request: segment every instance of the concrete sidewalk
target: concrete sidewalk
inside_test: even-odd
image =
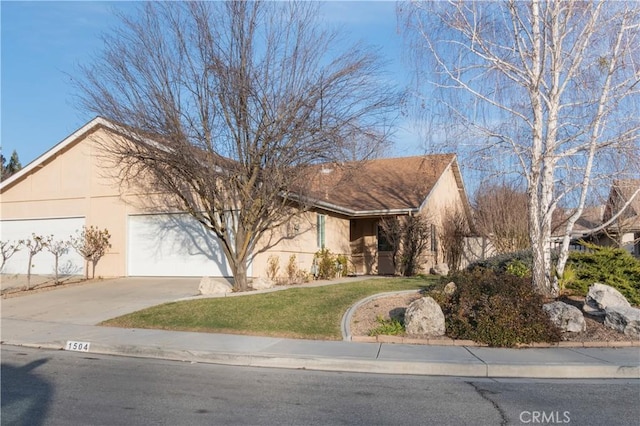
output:
[[[640,378],[640,348],[551,348],[501,349],[480,347],[415,345],[384,343],[357,343],[345,341],[320,341],[186,332],[100,327],[94,324],[111,317],[152,305],[192,296],[197,289],[197,279],[123,279],[2,300],[2,344],[57,349],[64,349],[68,341],[89,342],[89,353],[95,353],[248,366],[379,373],[487,377],[580,378]]]

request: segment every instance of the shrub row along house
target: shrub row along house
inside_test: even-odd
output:
[[[1,240],[5,241],[25,239],[34,233],[64,239],[83,226],[94,226],[110,230],[111,248],[97,266],[96,276],[210,276],[231,277],[232,273],[216,238],[188,214],[156,207],[150,210],[143,201],[155,194],[136,193],[117,179],[118,170],[108,170],[101,157],[102,144],[117,133],[117,125],[102,118],[95,118],[1,184]],[[286,238],[267,250],[258,250],[251,258],[248,277],[264,277],[274,259],[284,266],[294,259],[296,269],[311,271],[315,253],[324,248],[348,258],[348,272],[356,274],[394,274],[394,266],[391,250],[380,231],[382,218],[421,214],[428,219],[431,229],[429,246],[420,266],[427,271],[443,258],[438,238],[440,225],[447,214],[461,214],[469,220],[471,211],[456,156],[451,154],[368,160],[354,169],[342,164],[319,165],[314,170],[312,190],[305,197],[312,204],[284,226],[273,231]],[[43,255],[34,259],[33,274],[53,274],[53,260]],[[24,253],[17,253],[6,263],[4,273],[24,273],[25,265]],[[69,255],[61,272],[82,274],[84,266],[81,257]]]

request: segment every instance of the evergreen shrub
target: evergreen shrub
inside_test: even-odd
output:
[[[575,276],[566,284],[566,288],[572,290],[580,295],[586,295],[590,285],[597,282],[614,287],[623,294],[632,305],[640,306],[640,260],[635,258],[624,249],[599,246],[588,243],[582,243],[588,250],[584,252],[571,252],[567,263],[573,269]]]
[[[560,340],[561,334],[560,330],[552,324],[548,316],[541,308],[544,302],[541,296],[535,292],[530,278],[516,276],[512,274],[496,272],[485,268],[476,268],[445,278],[456,283],[457,289],[450,297],[440,293],[436,299],[440,304],[446,317],[446,335],[455,339],[468,339],[498,347],[508,347],[535,342],[556,342]]]

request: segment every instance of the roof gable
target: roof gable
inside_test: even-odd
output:
[[[618,193],[623,204],[629,201],[633,197],[634,197],[629,206],[631,213],[636,215],[640,215],[640,194],[636,194],[640,188],[640,179],[627,179],[625,180],[618,180],[614,182],[614,188]]]
[[[621,213],[619,227],[622,222],[627,229],[640,229],[640,179],[625,179],[623,180],[615,180],[612,186],[610,194],[605,211],[604,219],[609,220],[617,213],[628,203],[628,207]]]
[[[101,126],[112,130],[116,130],[116,126],[109,121],[101,117],[96,117],[69,136],[41,155],[14,174],[0,183],[0,192],[1,192],[21,181],[34,171],[42,167],[55,157],[60,153],[82,140],[84,136]]]

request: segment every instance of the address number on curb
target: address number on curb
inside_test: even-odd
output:
[[[73,351],[88,352],[90,347],[90,343],[88,342],[71,341],[67,341],[65,348],[65,350]]]

